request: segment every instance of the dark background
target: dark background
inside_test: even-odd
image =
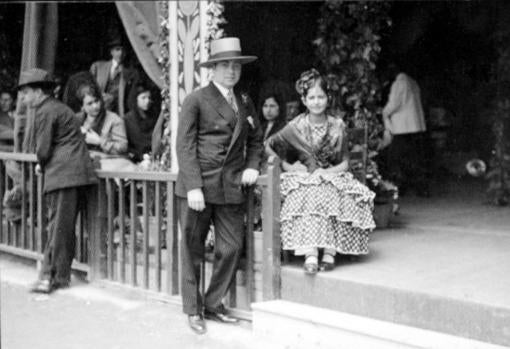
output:
[[[451,124],[448,130],[448,151],[475,151],[485,158],[489,156],[493,141],[487,109],[495,87],[491,83],[492,69],[497,57],[494,37],[498,33],[507,29],[510,16],[510,5],[503,0],[490,1],[396,1],[392,3],[391,15],[393,27],[383,34],[381,55],[378,70],[381,74],[389,62],[398,61],[406,71],[417,80],[421,87],[426,114],[433,107],[442,107],[448,111]],[[290,90],[301,72],[317,65],[312,42],[317,34],[317,21],[322,2],[249,2],[225,2],[226,35],[240,37],[244,53],[258,55],[259,61],[245,66],[240,87],[248,91],[256,102],[261,89],[266,81],[277,80],[286,83]],[[82,3],[62,3],[59,7],[59,36],[56,67],[56,74],[65,79],[74,72],[88,69],[93,61],[108,57],[105,42],[117,32],[128,42],[124,33],[114,3]],[[1,2],[0,7],[0,38],[2,42],[2,65],[18,67],[20,62],[23,27],[24,4]],[[131,49],[128,61],[142,70]]]

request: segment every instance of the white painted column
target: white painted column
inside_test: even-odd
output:
[[[210,17],[207,15],[207,11],[209,0],[200,1],[200,56],[202,62],[207,60],[208,56],[208,48],[206,44],[207,39],[208,29],[207,23]],[[201,68],[200,71],[201,82],[201,86],[207,85],[209,81],[209,73],[210,73],[208,68]]]
[[[171,166],[172,172],[178,172],[178,167],[176,153],[176,144],[178,120],[179,109],[178,82],[179,67],[177,45],[178,47],[177,26],[177,1],[169,1],[168,4],[168,17],[169,29],[169,45],[170,77],[170,87],[169,89],[171,102],[170,109],[171,140]]]

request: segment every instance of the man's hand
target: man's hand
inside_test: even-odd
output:
[[[192,209],[198,211],[203,211],[205,208],[205,201],[202,189],[198,188],[199,189],[194,189],[187,192],[187,194],[188,206]]]
[[[40,164],[36,164],[35,169],[35,173],[36,175],[40,175],[42,174],[42,170]]]
[[[259,175],[259,171],[253,169],[248,168],[244,170],[242,174],[241,183],[243,185],[249,186],[255,184],[257,180]]]

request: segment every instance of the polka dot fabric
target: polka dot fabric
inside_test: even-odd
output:
[[[374,193],[348,173],[334,174],[293,173],[283,173],[281,179],[281,190],[283,201],[281,213],[281,235],[284,249],[291,250],[296,250],[296,255],[301,250],[312,247],[325,248],[333,248],[340,253],[360,255],[368,253],[369,232],[375,228],[372,212],[373,206]]]

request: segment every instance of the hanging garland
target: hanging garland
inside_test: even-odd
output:
[[[169,11],[168,1],[159,1],[160,15],[160,24],[159,39],[160,57],[158,61],[161,67],[163,75],[164,86],[161,91],[162,101],[161,111],[164,118],[163,134],[161,139],[162,145],[162,153],[156,160],[155,166],[157,170],[170,170],[171,168],[172,147],[171,143],[170,106],[171,99],[170,90],[170,53],[169,40],[170,34]],[[224,7],[219,1],[211,1],[208,5],[206,13],[208,17],[207,23],[206,50],[208,51],[211,40],[219,38],[224,35],[224,31],[221,27],[227,22],[223,15]]]
[[[220,28],[227,23],[227,22],[223,15],[224,11],[224,6],[219,0],[214,0],[208,3],[208,7],[206,13],[208,17],[207,24],[206,50],[210,49],[209,48],[210,41],[223,37],[225,33],[223,28]]]
[[[170,30],[168,18],[169,18],[169,12],[168,1],[159,1],[160,15],[160,23],[159,40],[160,56],[158,61],[162,70],[164,85],[161,91],[162,101],[161,112],[164,116],[163,133],[161,140],[162,144],[162,150],[161,154],[157,160],[155,167],[159,170],[169,170],[171,167],[171,161],[170,112],[169,108],[171,99],[170,92],[170,51],[169,44]]]

